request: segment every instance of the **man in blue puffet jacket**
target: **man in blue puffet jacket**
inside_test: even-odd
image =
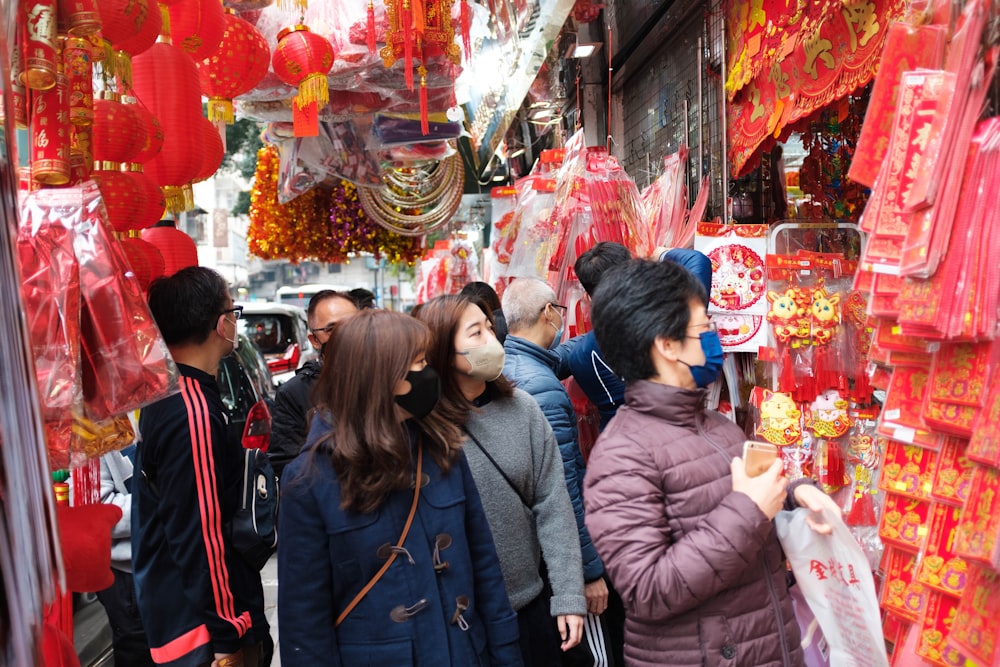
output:
[[[224,278],[209,268],[193,266],[154,282],[149,289],[149,307],[179,371],[179,392],[143,408],[139,421],[141,438],[138,446],[132,490],[132,557],[138,605],[154,662],[172,667],[268,667],[273,646],[264,612],[264,600],[260,572],[233,549],[229,527],[242,499],[244,449],[238,439],[227,437],[227,416],[215,377],[219,361],[235,349],[241,307],[234,305]]]
[[[593,330],[568,342],[555,350],[562,363],[591,402],[599,409],[601,431],[624,401],[625,383],[606,363],[602,357]],[[605,272],[629,262],[631,255],[625,246],[612,242],[601,242],[580,256],[573,267],[589,299]],[[712,276],[711,259],[695,249],[664,249],[656,255],[659,260],[677,263],[690,271],[706,287],[706,293],[710,293]]]

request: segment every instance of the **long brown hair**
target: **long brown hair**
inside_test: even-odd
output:
[[[339,325],[335,334],[327,344],[323,368],[313,393],[318,410],[333,423],[331,443],[316,450],[316,454],[328,453],[341,485],[341,507],[364,513],[375,511],[392,491],[410,487],[412,474],[411,451],[406,426],[401,422],[393,391],[398,382],[404,379],[414,360],[427,350],[432,337],[426,325],[407,315],[381,310],[364,310]],[[418,421],[425,450],[443,471],[447,471],[457,454],[461,439],[458,427],[433,413]]]
[[[448,421],[463,426],[471,409],[475,406],[463,394],[455,377],[457,372],[452,365],[456,352],[454,341],[460,320],[469,305],[475,305],[483,310],[482,305],[466,296],[460,295],[447,295],[438,297],[424,304],[417,317],[431,329],[432,341],[427,350],[427,361],[437,371],[441,378],[441,399],[435,411]],[[513,393],[513,385],[502,375],[497,379],[486,383],[495,396],[510,397]],[[484,311],[491,323],[493,314]]]

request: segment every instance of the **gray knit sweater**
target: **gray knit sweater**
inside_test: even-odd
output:
[[[551,616],[586,613],[581,553],[575,520],[562,469],[562,460],[551,428],[535,400],[524,391],[515,389],[513,398],[495,398],[484,406],[471,411],[465,427],[489,453],[531,506],[531,513],[476,443],[466,437],[465,452],[483,503],[494,539],[510,602],[518,611],[540,594],[543,584],[538,573],[540,554],[544,557],[553,594],[550,610]]]

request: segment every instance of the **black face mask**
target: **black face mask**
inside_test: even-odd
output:
[[[433,367],[427,366],[419,371],[409,371],[405,377],[406,381],[410,383],[411,387],[409,392],[395,397],[396,403],[417,419],[425,418],[434,408],[440,399],[440,379]]]

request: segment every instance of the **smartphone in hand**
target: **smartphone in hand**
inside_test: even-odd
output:
[[[778,457],[778,448],[773,444],[766,442],[747,440],[744,444],[742,459],[743,458],[747,475],[751,477],[757,476],[765,472]]]

